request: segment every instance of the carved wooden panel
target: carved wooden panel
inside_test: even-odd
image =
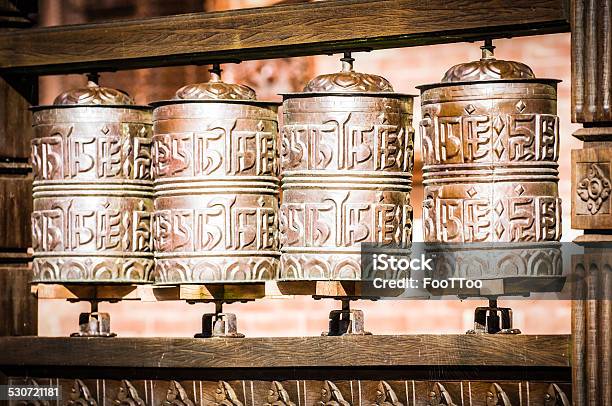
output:
[[[572,301],[573,375],[573,382],[575,389],[573,401],[575,406],[590,405],[612,405],[612,393],[610,389],[612,369],[612,334],[610,328],[610,314],[612,314],[612,258],[609,247],[611,240],[610,236],[600,236],[600,241],[607,241],[607,248],[585,247],[585,255],[573,257],[573,266],[576,277],[581,283],[576,285],[575,296],[590,299]]]
[[[574,0],[571,18],[572,28],[572,121],[586,123],[597,122],[612,122],[612,45],[610,39],[612,35],[612,26],[611,22],[612,2],[608,0]]]
[[[568,382],[532,381],[470,381],[466,380],[446,381],[400,380],[232,380],[207,381],[185,379],[178,380],[79,379],[33,378],[11,377],[9,383],[17,384],[60,385],[62,397],[60,404],[72,406],[82,405],[93,406],[196,406],[311,406],[367,406],[483,405],[570,405],[561,401],[571,396],[571,388]]]
[[[610,195],[612,191],[611,173],[612,167],[612,146],[608,147],[588,148],[572,151],[572,227],[580,229],[606,229],[612,227],[612,211]]]

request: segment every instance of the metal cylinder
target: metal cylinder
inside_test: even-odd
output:
[[[34,207],[32,216],[33,252],[34,282],[77,282],[132,283],[147,282],[153,265],[151,225],[152,201],[152,183],[150,167],[151,113],[148,107],[136,106],[128,95],[118,90],[102,87],[91,81],[85,88],[66,92],[56,98],[53,105],[33,107],[34,136],[32,142],[33,187]]]
[[[556,91],[558,80],[536,79],[531,69],[522,63],[493,59],[491,46],[484,46],[481,60],[454,66],[448,70],[441,83],[419,86],[422,93],[422,118],[421,125],[424,193],[423,212],[424,241],[432,242],[530,242],[559,240],[561,235],[561,203],[558,192],[559,119],[556,115],[557,108]]]
[[[279,256],[277,215],[279,194],[277,103],[257,101],[253,90],[246,86],[223,83],[220,78],[220,71],[217,66],[211,72],[211,82],[185,86],[176,93],[176,99],[154,103],[153,167],[155,198],[154,233],[156,264],[153,278],[157,284],[172,284],[206,282],[246,282],[273,279],[278,274]]]
[[[353,59],[345,54],[342,72],[315,77],[302,92],[283,95],[284,124],[281,130],[282,201],[280,219],[282,261],[280,279],[287,280],[312,279],[316,280],[361,279],[360,243],[375,243],[403,245],[411,241],[412,213],[410,196],[413,159],[412,96],[395,93],[387,80],[379,76],[355,72],[352,66]]]

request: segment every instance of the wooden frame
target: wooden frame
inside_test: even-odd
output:
[[[1,174],[11,186],[15,177],[30,185],[26,137],[18,138],[29,125],[25,108],[36,101],[36,75],[112,70],[322,54],[348,50],[366,50],[562,32],[572,29],[572,119],[586,125],[575,135],[585,141],[585,147],[608,151],[612,133],[612,112],[609,108],[612,52],[610,18],[612,11],[612,0],[572,0],[571,5],[565,0],[487,0],[475,3],[456,0],[331,0],[324,3],[282,5],[266,8],[173,16],[143,20],[36,29],[11,30],[0,33],[0,100]],[[299,363],[301,376],[325,379],[344,376],[331,366],[358,369],[359,373],[382,377],[399,367],[404,377],[439,373],[442,365],[452,374],[478,371],[492,379],[508,379],[497,366],[515,359],[514,374],[526,373],[525,379],[546,380],[535,371],[553,371],[554,379],[565,379],[570,363],[567,337],[520,337],[412,336],[408,337],[358,337],[298,339],[299,348],[281,339],[246,339],[242,341],[210,341],[154,339],[82,340],[30,338],[0,338],[0,382],[7,381],[5,374],[52,374],[53,366],[69,364],[84,374],[101,371],[118,379],[130,367],[149,367],[154,374],[183,366],[220,368],[228,364],[233,372],[242,367],[257,368],[271,378],[279,374],[266,368],[293,368]],[[610,390],[610,302],[574,304],[573,345],[574,405],[612,405]],[[22,226],[12,239],[0,241],[1,285],[12,294],[0,304],[0,335],[36,334],[36,304],[26,296],[28,240]],[[27,27],[27,14],[9,2],[0,0],[0,27]],[[609,232],[595,219],[588,221],[583,241],[611,241]],[[141,360],[117,358],[114,365],[100,360],[99,351],[110,351],[110,355],[135,353]],[[158,356],[158,364],[133,350],[142,346],[169,358],[163,363]],[[403,358],[387,357],[386,352],[398,347],[410,349]],[[609,269],[609,258],[603,257],[595,270]],[[365,363],[354,351],[375,354]],[[415,357],[414,348],[427,348],[432,351]],[[188,354],[201,354],[194,360],[183,357],[185,346]],[[217,355],[216,364],[201,355]],[[545,347],[544,355],[537,353],[540,345]],[[237,353],[244,357],[242,362],[235,359]],[[172,298],[185,299],[180,292]],[[19,111],[16,123],[12,111]],[[236,354],[226,349],[236,347]],[[23,358],[26,349],[31,357]]]
[[[533,0],[464,2],[459,0],[330,0],[330,1],[208,13],[197,13],[149,19],[23,30],[0,34],[0,74],[49,74],[128,69],[162,66],[312,55],[359,49],[364,50],[468,41],[492,38],[565,32],[569,30],[569,14],[566,0]]]

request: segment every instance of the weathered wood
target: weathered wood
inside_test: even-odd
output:
[[[80,376],[78,381],[74,379],[75,375],[65,375],[52,382],[60,387],[61,399],[69,399],[70,404],[101,405],[134,404],[158,405],[257,406],[276,406],[317,405],[344,406],[455,405],[568,405],[547,397],[551,390],[571,396],[571,388],[567,381],[556,380],[551,375],[544,380],[535,380],[525,376],[510,380],[497,380],[500,376],[494,371],[483,371],[479,374],[445,379],[436,379],[437,373],[418,379],[411,379],[412,371],[403,371],[403,375],[387,378],[384,371],[377,371],[376,375],[362,376],[339,376],[328,370],[320,370],[311,375],[302,370],[290,374],[274,373],[261,374],[251,379],[233,376],[226,378],[218,370],[214,370],[204,379],[199,379],[204,372],[200,371],[162,378],[154,373],[130,378],[130,371],[116,371],[113,378],[101,379],[97,376]],[[23,374],[9,377],[12,385],[32,384],[33,379],[39,385],[49,384],[48,378]],[[493,386],[496,392],[503,392],[507,402],[496,402],[489,394]],[[323,396],[332,392],[331,398]]]
[[[25,252],[31,245],[31,237],[30,218],[32,210],[32,176],[28,173],[19,173],[19,171],[25,170],[29,170],[28,164],[10,164],[0,163],[0,250]],[[17,173],[2,173],[5,171],[11,171],[14,166]]]
[[[50,299],[83,300],[115,301],[124,300],[139,300],[144,296],[148,295],[148,292],[143,292],[148,286],[141,285],[121,284],[110,285],[86,284],[35,284],[31,286],[31,293],[39,299]]]
[[[30,294],[29,287],[31,280],[31,269],[29,269],[28,264],[21,264],[4,264],[0,265],[0,336],[15,336],[36,335],[37,331],[37,300]],[[0,259],[0,261],[6,261],[6,259]]]
[[[29,265],[30,257],[28,250],[31,245],[30,217],[32,210],[32,188],[31,167],[28,163],[30,152],[31,126],[30,113],[27,109],[32,98],[24,97],[24,93],[37,89],[37,81],[29,81],[14,80],[10,83],[0,78],[0,162],[0,226],[0,336],[9,335],[35,335],[37,331],[37,302],[34,296],[30,294],[29,284],[32,277],[32,271]],[[4,11],[0,7],[0,21]]]
[[[244,60],[320,54],[349,49],[373,49],[475,40],[491,37],[507,37],[569,31],[569,19],[565,0],[486,0],[477,2],[459,0],[331,0],[330,1],[208,13],[198,13],[140,20],[130,20],[95,24],[35,29],[0,35],[0,72],[52,74],[71,71],[114,70],[185,64],[201,64],[216,61]]]
[[[398,296],[406,290],[402,289],[389,289],[381,290],[374,287],[372,281],[353,281],[349,280],[337,281],[326,281],[302,280],[300,281],[280,281],[276,282],[277,288],[281,294],[292,295],[307,295],[320,297],[341,298],[349,297],[371,298],[376,299],[382,296],[391,297]]]
[[[572,30],[572,121],[584,123],[612,122],[612,0],[574,0],[571,16]]]
[[[443,365],[529,367],[569,367],[569,337],[561,335],[537,336],[521,335],[515,336],[493,335],[412,335],[408,336],[369,336],[258,338],[230,339],[154,338],[46,338],[12,337],[0,338],[0,365],[44,365],[81,366],[151,368],[246,368],[311,367],[424,366]]]
[[[27,100],[23,97],[16,88],[0,77],[0,141],[0,158],[13,158],[26,163],[30,155],[30,137],[28,133],[23,131],[31,128],[31,115],[28,110],[29,104]]]
[[[143,300],[158,300],[156,301],[171,300],[204,301],[219,300],[230,301],[251,300],[263,298],[266,293],[264,281],[257,283],[245,283],[201,284],[186,285],[162,287],[155,287],[149,291],[151,295],[143,297]]]
[[[612,405],[612,393],[609,389],[612,377],[612,334],[610,330],[610,324],[612,308],[612,274],[612,255],[609,248],[599,248],[590,242],[585,244],[585,255],[575,257],[574,268],[574,275],[580,283],[576,285],[574,295],[582,300],[574,300],[572,307],[572,355],[574,395],[573,404],[577,406],[588,405]],[[607,247],[612,241],[612,236],[599,235],[598,242],[608,242]]]

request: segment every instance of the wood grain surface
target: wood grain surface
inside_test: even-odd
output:
[[[534,336],[528,335],[505,336],[501,335],[463,335],[360,336],[326,337],[285,337],[225,339],[159,338],[69,338],[13,337],[0,338],[0,365],[59,365],[70,367],[94,365],[98,367],[159,368],[268,368],[291,367],[456,366],[553,367],[569,367],[570,350],[569,345],[569,336],[561,335]]]
[[[331,0],[323,2],[278,5],[269,7],[204,13],[197,13],[147,19],[35,29],[0,34],[0,73],[41,74],[127,69],[185,64],[201,64],[216,61],[246,60],[330,53],[348,49],[374,49],[476,40],[488,37],[507,37],[569,31],[569,18],[565,0],[486,0],[475,2],[460,0]]]

